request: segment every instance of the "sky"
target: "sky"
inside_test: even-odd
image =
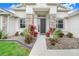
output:
[[[19,3],[0,3],[0,8],[10,9],[14,7],[14,6],[18,4]]]
[[[79,10],[79,3],[66,3],[63,5],[70,9],[74,10],[75,9]]]
[[[0,3],[0,8],[10,9],[16,6],[18,3]],[[65,3],[64,6],[68,7],[66,8],[75,9],[79,9],[79,3]]]

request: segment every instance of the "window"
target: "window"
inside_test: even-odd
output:
[[[56,23],[56,28],[63,28],[63,19],[59,20],[57,20]]]
[[[24,19],[20,19],[20,28],[25,28],[25,19],[23,18]]]

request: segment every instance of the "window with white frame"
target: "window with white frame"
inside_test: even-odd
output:
[[[56,28],[61,28],[62,30],[63,26],[63,19],[60,19],[56,21]]]
[[[25,18],[21,18],[23,19],[20,19],[20,28],[25,28]]]

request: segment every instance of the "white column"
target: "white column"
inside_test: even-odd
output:
[[[33,24],[34,16],[33,8],[30,6],[26,6],[26,15],[27,27],[29,24]]]
[[[30,6],[26,6],[26,14],[33,14],[34,12],[33,13],[33,8]]]
[[[46,18],[46,33],[49,29],[49,24],[50,18],[49,20],[49,15],[47,15]]]
[[[37,15],[34,15],[34,24],[36,27],[36,31],[38,31],[38,22]]]
[[[55,5],[51,7],[49,12],[50,18],[50,27],[55,28],[56,28],[56,19],[57,9],[57,5]]]
[[[56,28],[56,18],[57,10],[57,6],[52,6],[50,9],[49,13],[50,19],[50,27],[55,28]]]
[[[49,14],[57,14],[57,6],[52,6],[50,9]]]

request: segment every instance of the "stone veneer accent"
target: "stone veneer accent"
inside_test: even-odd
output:
[[[34,15],[32,14],[28,14],[26,15],[27,23],[26,25],[34,24]]]
[[[53,28],[56,28],[56,15],[52,14],[50,14],[50,21],[49,26]]]

